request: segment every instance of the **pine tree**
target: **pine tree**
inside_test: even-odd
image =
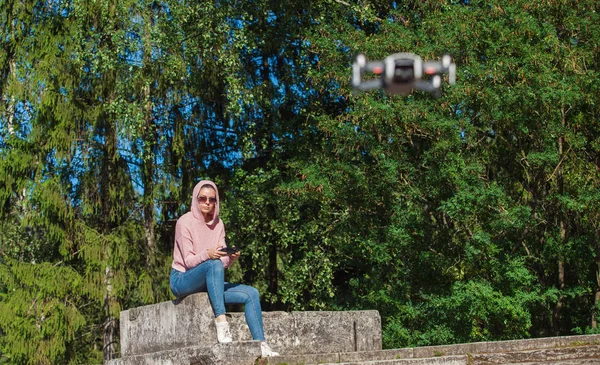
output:
[[[46,2],[6,0],[1,5],[0,32],[0,363],[97,363],[119,355],[117,323],[120,310],[169,299],[168,278],[175,220],[189,209],[191,189],[199,179],[210,178],[219,183],[229,242],[243,249],[242,260],[228,274],[230,279],[259,287],[266,309],[379,309],[383,317],[385,347],[515,338],[597,331],[599,250],[598,127],[599,6],[587,0],[572,6],[556,2],[520,3],[497,1],[322,2],[307,4],[284,2]],[[350,88],[351,63],[358,52],[376,60],[399,51],[414,52],[429,60],[450,52],[458,63],[458,85],[444,89],[440,100],[419,92],[403,98],[378,91],[355,93]]]
[[[2,133],[2,161],[0,165],[2,184],[2,207],[0,217],[2,223],[0,271],[0,314],[2,318],[0,350],[5,360],[11,363],[33,363],[40,364],[65,363],[76,357],[72,347],[86,320],[79,310],[78,291],[81,287],[81,276],[68,265],[73,256],[73,226],[74,210],[67,198],[68,190],[62,175],[69,158],[70,143],[73,137],[72,108],[55,108],[65,97],[65,90],[59,85],[68,85],[73,81],[71,70],[64,56],[72,47],[67,27],[54,27],[53,19],[65,9],[59,4],[28,2],[4,2],[2,6],[3,38],[2,51],[3,69],[2,90],[3,94]]]

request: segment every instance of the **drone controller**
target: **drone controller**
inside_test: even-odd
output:
[[[226,246],[227,247],[222,247],[217,250],[224,252],[229,255],[234,254],[240,251],[241,250],[236,247],[232,247]]]
[[[440,61],[431,61],[423,62],[420,56],[409,53],[395,53],[380,61],[367,61],[364,54],[359,54],[353,64],[352,85],[356,90],[364,91],[382,88],[391,94],[409,95],[414,90],[426,91],[439,97],[443,74],[448,74],[448,83],[454,86],[456,79],[456,66],[449,55],[444,55]],[[376,78],[362,81],[362,77],[365,72],[380,76]]]

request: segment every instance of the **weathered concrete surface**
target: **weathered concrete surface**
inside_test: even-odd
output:
[[[407,348],[403,349],[398,349],[375,351],[362,352],[348,353],[340,354],[339,362],[353,362],[371,360],[381,360],[402,359],[413,358],[413,353],[412,348]],[[461,353],[453,354],[454,355],[465,355]]]
[[[278,365],[284,364],[289,365],[295,364],[310,365],[316,364],[323,365],[373,365],[377,364],[388,365],[462,365],[468,365],[468,355],[456,355],[452,356],[417,359],[404,359],[392,358],[383,360],[367,356],[370,352],[362,352],[355,355],[353,360],[346,359],[342,360],[340,354],[324,354],[302,355],[291,355],[265,359],[267,364]]]
[[[257,359],[261,356],[260,341],[246,341],[227,344],[218,344],[211,346],[195,346],[156,352],[147,354],[130,356],[125,356],[119,359],[108,361],[105,365],[256,365]]]
[[[537,362],[529,363],[525,363],[511,364],[514,365],[596,365],[600,364],[600,360],[598,359],[574,359],[576,360],[572,360],[564,361],[566,360],[554,361]]]
[[[268,364],[276,365],[280,364],[293,365],[309,365],[318,364],[323,365],[327,364],[346,365],[361,364],[359,365],[376,364],[384,364],[388,365],[399,364],[412,364],[435,365],[439,364],[458,365],[467,365],[468,355],[464,354],[460,355],[440,356],[421,358],[415,358],[396,356],[392,356],[394,352],[384,351],[367,351],[367,352],[324,354],[300,355],[287,355],[266,359]]]
[[[443,355],[453,355],[479,353],[499,353],[552,348],[600,344],[600,335],[585,335],[581,336],[566,336],[545,338],[503,341],[471,343],[439,346],[418,347],[410,349],[413,353],[407,357],[429,357]],[[389,350],[392,351],[401,351],[407,349]]]
[[[544,364],[600,364],[600,335],[571,336],[509,341],[485,342],[451,345],[381,350],[381,320],[378,311],[314,312],[263,312],[266,339],[283,356],[261,359],[259,341],[252,341],[243,313],[227,313],[234,341],[230,344],[218,344],[212,311],[207,295],[202,293],[192,295],[179,302],[166,302],[132,309],[121,312],[121,359],[109,361],[108,365],[256,365],[278,364],[397,365],[468,365],[517,364],[523,365]]]
[[[144,306],[122,311],[120,317],[120,339],[122,356],[130,356],[188,347],[199,346],[205,346],[216,344],[216,329],[213,320],[214,316],[210,308],[210,304],[206,295],[192,295],[179,302],[164,302],[153,305]],[[210,310],[200,310],[206,308]]]
[[[573,347],[549,348],[543,349],[522,351],[497,353],[475,354],[471,354],[471,359],[473,364],[509,364],[539,362],[546,362],[551,361],[555,362],[588,359],[595,359],[596,363],[600,363],[600,346],[575,346]]]
[[[333,363],[324,364],[318,363],[321,365],[468,365],[468,356],[464,355],[455,355],[453,356],[444,356],[428,358],[414,359],[400,359],[386,360],[364,361],[351,362]]]
[[[277,357],[273,357],[265,358],[266,365],[267,364],[275,365],[280,364],[304,364],[313,364],[336,363],[340,363],[340,358],[339,353],[331,353],[327,354],[309,354],[293,355],[285,354]]]
[[[305,354],[351,352],[374,350],[380,350],[382,346],[381,329],[381,320],[377,311],[325,311],[321,312],[264,312],[263,317],[266,341],[278,352],[288,354]],[[245,321],[244,313],[229,313],[229,320],[234,340],[250,340],[251,336]]]
[[[268,364],[286,364],[290,365],[299,364],[348,363],[365,364],[376,361],[385,361],[405,359],[414,359],[414,364],[426,364],[433,358],[445,358],[449,356],[461,356],[466,355],[470,357],[470,365],[484,364],[533,363],[555,363],[578,361],[595,363],[600,364],[600,335],[587,335],[583,336],[566,336],[562,337],[507,341],[491,342],[410,348],[392,349],[377,351],[351,352],[346,353],[302,355],[291,356],[287,355],[268,359]]]
[[[381,320],[378,311],[346,311],[342,312],[263,312],[265,336],[272,348],[280,353],[293,354],[334,353],[381,350]],[[121,353],[123,357],[127,357],[196,346],[210,346],[217,343],[213,313],[206,293],[199,293],[188,296],[179,302],[166,302],[135,308],[121,312],[120,325]],[[251,337],[243,313],[227,313],[234,341],[249,341]]]

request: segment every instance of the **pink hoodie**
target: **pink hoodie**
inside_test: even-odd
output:
[[[180,272],[184,272],[192,268],[209,259],[206,250],[210,248],[221,247],[225,247],[225,231],[223,223],[218,217],[219,211],[219,198],[218,189],[212,181],[202,180],[194,187],[191,207],[191,211],[185,214],[178,219],[175,230],[175,235],[174,250],[172,268]],[[217,202],[216,200],[212,221],[205,222],[204,217],[200,209],[197,198],[202,186],[209,185],[215,189]],[[221,260],[225,269],[232,265],[228,256],[224,256]]]

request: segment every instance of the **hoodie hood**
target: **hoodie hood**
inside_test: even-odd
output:
[[[191,207],[191,211],[195,219],[201,222],[205,223],[209,226],[215,226],[219,221],[219,204],[220,206],[219,193],[216,184],[211,181],[207,180],[203,180],[199,182],[194,186]],[[210,185],[215,191],[216,193],[216,202],[214,208],[212,220],[206,222],[202,213],[200,209],[200,205],[197,199],[201,188],[206,185]]]

